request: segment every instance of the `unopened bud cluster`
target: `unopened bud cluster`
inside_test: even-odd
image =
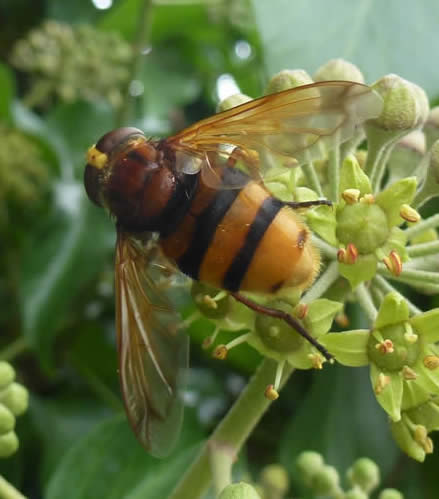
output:
[[[11,62],[18,70],[28,73],[30,80],[29,90],[24,100],[30,106],[43,107],[58,99],[67,102],[105,98],[115,107],[121,106],[123,98],[122,90],[129,79],[129,65],[133,56],[132,48],[116,34],[101,32],[90,26],[84,25],[73,26],[54,21],[47,21],[40,27],[32,30],[26,38],[17,42],[12,53]]]
[[[28,391],[20,384],[15,382],[15,372],[11,365],[6,362],[0,361],[0,458],[5,458],[10,456],[17,451],[19,444],[17,436],[14,430],[16,417],[21,415],[26,411],[28,404]]]
[[[324,496],[333,499],[368,499],[371,495],[378,487],[380,483],[380,471],[375,462],[368,458],[358,458],[346,472],[346,480],[349,485],[348,489],[344,490],[341,485],[342,480],[336,468],[325,463],[323,457],[319,453],[312,451],[304,451],[297,457],[296,466],[300,476],[306,486],[311,489],[316,496]],[[394,489],[383,489],[378,496],[381,499],[403,499],[403,495]]]

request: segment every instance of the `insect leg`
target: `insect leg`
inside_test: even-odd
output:
[[[231,295],[238,301],[256,312],[264,314],[274,318],[280,319],[284,321],[294,329],[308,341],[329,361],[332,359],[332,355],[327,351],[325,347],[309,334],[307,330],[291,315],[281,310],[264,306],[244,296],[240,293],[232,292]]]
[[[262,183],[262,178],[260,173],[259,160],[259,155],[254,152],[248,151],[240,147],[235,147],[232,152],[229,156],[227,160],[227,166],[233,168],[239,160],[242,160],[247,168],[250,175],[253,179]]]
[[[305,208],[307,208],[313,206],[319,206],[321,205],[332,206],[332,202],[328,200],[324,199],[319,199],[317,200],[310,201],[296,202],[295,201],[289,202],[284,202],[284,204],[294,209]]]

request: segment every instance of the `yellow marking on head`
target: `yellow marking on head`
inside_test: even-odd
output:
[[[108,161],[108,155],[100,151],[96,148],[95,144],[88,149],[87,154],[87,163],[94,167],[98,169],[102,169],[103,168],[107,165]]]

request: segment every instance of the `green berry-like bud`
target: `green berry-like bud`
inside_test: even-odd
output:
[[[314,75],[314,81],[339,80],[346,80],[360,83],[364,83],[364,79],[363,75],[357,66],[343,59],[339,58],[330,60],[319,68]]]
[[[3,361],[0,361],[0,390],[7,387],[8,385],[14,381],[15,377],[15,371],[13,367],[7,362]]]
[[[217,107],[217,112],[222,112],[238,106],[252,100],[252,98],[244,94],[242,94],[238,93],[228,97],[220,102]]]
[[[298,70],[284,70],[278,73],[272,77],[265,90],[265,94],[270,94],[275,93],[300,86],[309,84],[313,83],[313,81],[309,74],[306,71],[297,69]]]
[[[0,405],[0,435],[2,435],[9,432],[13,430],[15,426],[15,419],[14,415],[5,405],[1,404]]]
[[[389,234],[389,228],[386,214],[382,208],[376,204],[365,202],[360,202],[355,204],[347,205],[337,214],[337,227],[336,232],[338,240],[346,245],[350,243],[354,244],[360,254],[367,254],[372,253],[385,242]]]
[[[411,343],[407,341],[406,330],[403,323],[390,325],[379,329],[380,335],[384,340],[378,340],[375,334],[370,335],[368,343],[368,353],[370,361],[381,369],[388,371],[400,371],[406,366],[413,366],[418,358],[421,347],[420,342]],[[385,347],[391,344],[391,348]]]
[[[433,144],[431,148],[430,155],[429,169],[431,172],[433,177],[437,184],[439,184],[439,140],[438,140],[433,143]]]
[[[369,493],[375,489],[379,485],[380,479],[380,472],[378,467],[375,462],[368,458],[357,459],[347,472],[347,476],[351,484],[360,487],[365,493]]]
[[[327,465],[323,465],[315,474],[312,479],[311,486],[314,492],[318,495],[332,495],[340,490],[340,478],[338,472],[335,467]]]
[[[7,433],[0,436],[0,458],[5,458],[9,457],[16,452],[19,446],[19,442],[17,437],[14,431],[11,431]]]
[[[289,480],[288,473],[283,466],[275,464],[267,466],[262,470],[260,480],[264,490],[266,490],[269,497],[273,496],[278,497],[282,497],[288,491],[289,485]]]
[[[402,493],[395,489],[392,489],[388,488],[390,489],[385,489],[381,491],[378,497],[378,499],[404,499],[404,497]]]
[[[361,489],[357,487],[356,487],[344,493],[343,499],[368,499],[369,495]]]
[[[383,99],[383,109],[379,117],[369,122],[377,127],[386,131],[409,131],[421,125],[426,118],[425,113],[425,105],[424,98],[420,96],[419,87],[415,88],[413,84],[394,74],[390,74],[383,77],[371,86]]]
[[[217,319],[224,318],[230,310],[230,296],[226,293],[204,284],[198,281],[193,281],[191,292],[192,297],[197,307],[204,316],[210,319]]]
[[[322,455],[314,451],[303,451],[298,457],[296,461],[296,465],[302,477],[305,484],[309,485],[311,481],[314,476],[324,465],[324,461]]]
[[[236,484],[230,484],[224,488],[220,495],[219,495],[218,499],[261,499],[259,494],[258,494],[253,486],[244,482],[241,482]]]
[[[297,350],[302,346],[304,339],[290,326],[282,320],[262,314],[257,314],[255,318],[255,331],[265,346],[273,351],[281,353],[289,353]],[[276,301],[267,304],[267,306],[292,314],[292,308],[284,302]]]
[[[15,416],[19,416],[25,412],[28,406],[28,393],[27,389],[23,386],[17,383],[13,382],[6,389],[0,393],[0,402],[6,406]]]

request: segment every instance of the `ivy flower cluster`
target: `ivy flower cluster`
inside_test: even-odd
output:
[[[421,310],[404,295],[399,284],[403,283],[428,296],[439,292],[438,236],[439,214],[423,218],[419,210],[429,200],[439,195],[439,108],[430,110],[425,92],[417,85],[392,74],[375,82],[371,87],[383,100],[382,114],[357,128],[354,137],[344,144],[333,143],[321,160],[311,161],[299,168],[275,167],[265,181],[272,194],[284,200],[305,201],[327,196],[335,206],[318,206],[304,212],[303,216],[313,233],[313,240],[322,257],[322,271],[313,286],[304,294],[293,291],[265,300],[264,304],[289,312],[342,364],[353,367],[369,365],[371,386],[380,405],[388,414],[393,435],[402,449],[415,460],[423,461],[426,454],[433,452],[433,444],[429,434],[439,427],[439,309]],[[205,340],[205,347],[213,346],[219,329],[240,332],[229,343],[214,346],[212,355],[223,360],[231,348],[245,342],[278,363],[277,375],[267,385],[266,396],[273,400],[277,398],[285,362],[299,369],[322,368],[325,360],[315,348],[280,320],[251,312],[223,292],[195,283],[192,292],[198,309],[188,322],[202,315],[215,322],[215,332]],[[318,69],[313,79],[303,70],[287,70],[275,75],[267,86],[266,94],[321,80],[348,80],[363,83],[364,79],[359,69],[344,60],[333,60]],[[350,321],[344,311],[346,302],[355,300],[361,306],[370,324],[369,329],[331,332],[334,322],[347,329]],[[250,100],[246,95],[235,95],[220,104],[221,111]],[[367,150],[360,147],[367,139]]]
[[[26,38],[19,40],[14,46],[10,61],[15,68],[28,74],[30,81],[28,92],[22,101],[30,107],[45,107],[55,100],[70,102],[80,99],[87,100],[106,99],[115,109],[122,105],[124,89],[130,78],[130,66],[134,56],[132,47],[116,33],[105,33],[87,25],[72,26],[54,21],[46,21],[41,27],[31,30]]]

